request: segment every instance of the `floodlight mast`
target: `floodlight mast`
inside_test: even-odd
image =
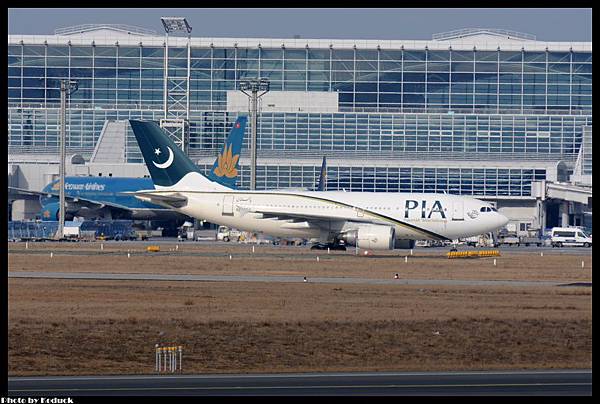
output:
[[[65,201],[65,175],[66,137],[66,98],[78,89],[78,85],[77,81],[71,80],[61,80],[60,83],[61,101],[60,122],[60,153],[59,176],[59,224],[56,236],[57,239],[62,239],[64,236],[64,227],[66,206]]]
[[[251,105],[250,105],[251,127],[251,142],[250,146],[251,152],[251,167],[250,190],[256,190],[256,168],[257,146],[257,100],[269,91],[269,80],[265,78],[256,79],[252,79],[241,81],[239,89],[243,93],[250,98]],[[258,95],[259,91],[263,92],[259,95]],[[251,94],[246,93],[250,90]]]
[[[188,64],[187,73],[187,101],[186,116],[189,121],[189,92],[190,70],[190,61],[191,35],[192,28],[187,21],[185,17],[160,17],[165,31],[165,43],[164,66],[164,93],[163,97],[164,109],[164,118],[166,119],[168,115],[168,53],[169,49],[168,44],[169,33],[172,32],[182,31],[188,33],[188,55],[187,59]]]

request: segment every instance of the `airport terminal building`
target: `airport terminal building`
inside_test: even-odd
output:
[[[159,121],[203,171],[209,171],[237,114],[248,114],[249,100],[239,89],[240,83],[251,78],[268,78],[270,91],[259,99],[257,189],[313,187],[318,178],[322,156],[327,156],[327,190],[394,192],[433,192],[466,195],[492,201],[519,231],[563,225],[591,226],[592,122],[592,42],[543,42],[528,34],[492,29],[467,29],[437,34],[425,40],[358,40],[243,38],[206,38],[169,35],[135,27],[111,24],[78,26],[59,29],[52,35],[8,35],[8,122],[9,184],[38,191],[58,175],[60,79],[76,79],[79,88],[69,97],[67,125],[67,153],[74,156],[67,167],[67,175],[143,176],[148,174],[126,119],[146,119]],[[241,160],[241,189],[250,187],[249,127]],[[35,201],[13,201],[12,216],[31,217]]]

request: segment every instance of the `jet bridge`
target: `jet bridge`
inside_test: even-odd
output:
[[[586,226],[586,215],[591,216],[592,202],[592,187],[563,182],[538,181],[540,182],[532,182],[532,195],[536,197],[537,211],[537,222],[545,225],[545,227],[562,226],[566,227],[570,225],[581,226]],[[555,212],[555,218],[551,218]]]

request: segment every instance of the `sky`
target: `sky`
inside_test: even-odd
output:
[[[164,31],[160,22],[160,16],[185,16],[192,27],[192,37],[239,37],[292,38],[298,34],[301,38],[344,39],[431,39],[432,34],[464,28],[495,28],[511,30],[535,35],[539,41],[592,41],[592,8],[564,9],[490,9],[418,9],[386,8],[372,9],[333,8],[313,9],[306,8],[230,9],[130,9],[126,8],[82,9],[71,8],[57,9],[12,8],[8,10],[9,34],[53,34],[56,28],[85,24],[97,24],[101,23],[134,25],[153,30],[162,35]]]

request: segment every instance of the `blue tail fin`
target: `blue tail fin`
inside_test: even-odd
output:
[[[323,156],[322,164],[320,173],[319,182],[317,187],[317,191],[324,191],[326,190],[327,172],[326,162],[326,158],[327,157]]]
[[[234,124],[212,169],[208,176],[212,180],[231,188],[236,188],[236,181],[239,175],[239,161],[247,120],[247,116],[239,116]]]

